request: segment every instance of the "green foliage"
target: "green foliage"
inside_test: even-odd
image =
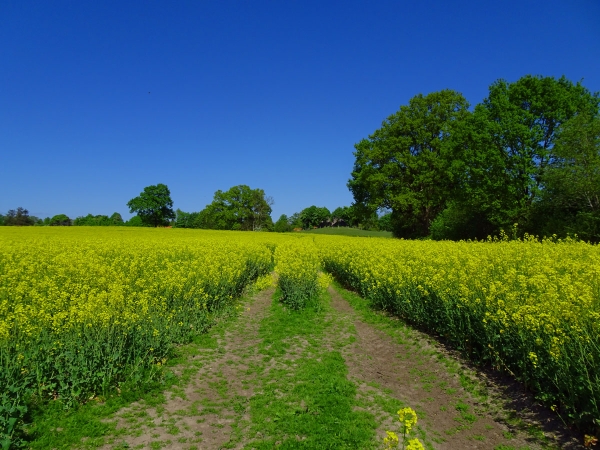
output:
[[[120,226],[125,225],[121,215],[116,212],[109,217],[105,215],[95,215],[89,214],[86,216],[81,216],[76,218],[73,222],[73,226]]]
[[[538,215],[537,219],[541,224],[544,234],[556,234],[563,237],[569,234],[576,234],[583,239],[595,242],[600,242],[600,117],[595,117],[580,113],[564,125],[558,136],[554,151],[554,158],[548,166],[543,178],[545,188],[541,196],[541,200],[534,210]]]
[[[67,215],[63,214],[59,214],[52,217],[49,224],[51,226],[71,226],[71,220]]]
[[[289,217],[289,222],[292,229],[301,228],[302,228],[302,223],[300,219],[300,213],[296,212]]]
[[[136,213],[144,224],[156,227],[168,225],[170,219],[175,219],[175,214],[172,208],[173,202],[170,196],[170,192],[167,186],[163,184],[156,184],[158,185],[146,186],[140,196],[131,199],[127,204],[131,213]]]
[[[299,215],[299,219],[302,225],[302,228],[307,229],[324,226],[327,225],[330,219],[331,215],[330,211],[325,207],[318,207],[314,205],[309,207],[302,210]]]
[[[138,215],[131,217],[128,221],[124,223],[125,226],[136,227],[146,227],[151,226],[144,222],[143,221]]]
[[[287,232],[292,231],[292,228],[289,222],[287,215],[283,214],[282,214],[279,219],[275,222],[274,227],[274,231],[277,232]]]
[[[124,223],[123,219],[120,213],[116,212],[115,212],[110,216],[110,220],[112,223],[112,225],[119,226],[123,225]]]
[[[33,219],[29,215],[29,211],[21,207],[19,207],[15,210],[9,210],[3,220],[4,225],[11,226],[29,226],[34,224]]]
[[[378,229],[381,231],[385,231],[392,232],[393,230],[391,218],[391,213],[388,213],[384,214],[378,218]]]
[[[396,237],[420,237],[428,235],[430,224],[444,208],[446,200],[452,190],[452,181],[449,170],[448,145],[453,125],[468,115],[468,103],[461,94],[448,89],[424,96],[420,94],[412,98],[407,106],[401,106],[400,110],[386,119],[378,130],[355,145],[355,165],[348,186],[353,193],[356,204],[373,212],[384,207],[393,211],[391,221]]]
[[[214,195],[213,202],[194,216],[193,223],[195,228],[226,230],[255,231],[272,231],[273,223],[270,215],[272,211],[271,207],[274,202],[272,197],[266,196],[263,189],[252,189],[246,185],[237,185],[225,192],[218,190]]]
[[[484,239],[494,234],[496,230],[495,226],[491,224],[484,214],[480,213],[473,209],[465,208],[463,206],[453,202],[449,202],[448,207],[435,218],[430,227],[430,235],[432,239],[437,240]]]
[[[176,217],[174,225],[175,228],[197,228],[197,221],[199,213],[188,213],[178,209],[175,211]]]
[[[485,123],[479,123],[486,138],[483,142],[484,146],[475,146],[472,151],[481,152],[485,155],[478,168],[485,169],[493,161],[494,173],[493,178],[499,181],[491,186],[496,192],[487,193],[488,197],[495,196],[498,200],[497,204],[492,206],[492,221],[499,227],[509,228],[515,222],[527,227],[532,205],[541,198],[544,187],[543,183],[545,171],[555,158],[554,147],[560,127],[578,113],[596,114],[598,110],[599,100],[597,95],[593,95],[579,83],[574,84],[564,77],[559,78],[534,76],[527,75],[512,84],[500,79],[490,86],[488,98],[484,99],[481,110]],[[529,228],[530,233],[537,231]]]
[[[391,223],[395,236],[414,238],[430,235],[437,239],[483,238],[519,223],[519,230],[532,234],[565,233],[579,233],[587,239],[596,240],[600,224],[596,210],[582,192],[593,183],[591,174],[600,169],[598,158],[591,158],[593,143],[583,152],[580,135],[593,136],[593,118],[598,115],[600,101],[597,93],[593,94],[579,83],[574,84],[564,77],[558,78],[526,75],[512,84],[501,79],[490,85],[488,97],[470,112],[466,100],[457,92],[446,90],[413,98],[396,113],[383,122],[382,127],[356,145],[354,170],[348,185],[354,196],[356,207],[366,214],[384,208],[392,210]],[[594,138],[586,138],[590,144]]]
[[[336,227],[343,226],[357,226],[359,222],[357,217],[356,212],[353,206],[343,206],[335,209],[331,214],[331,225]]]

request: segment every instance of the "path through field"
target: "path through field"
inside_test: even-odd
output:
[[[344,297],[331,287],[321,311],[289,312],[273,298],[273,290],[264,291],[242,303],[243,311],[238,317],[221,324],[210,331],[203,344],[186,346],[188,361],[175,369],[187,382],[166,392],[165,402],[154,406],[138,402],[118,412],[110,420],[116,423],[116,434],[107,439],[103,448],[186,449],[253,449],[294,448],[315,449],[328,448],[381,449],[386,430],[399,431],[396,412],[400,407],[411,406],[420,416],[416,436],[430,449],[516,449],[552,446],[548,438],[537,439],[495,418],[498,414],[489,406],[490,400],[458,365],[453,362],[423,336],[386,317],[381,317],[381,323],[370,322],[357,306],[363,300],[344,290]]]

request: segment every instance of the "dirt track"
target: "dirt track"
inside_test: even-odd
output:
[[[327,311],[327,329],[318,347],[340,350],[348,368],[349,379],[357,385],[357,408],[373,414],[379,426],[373,448],[380,448],[386,429],[398,431],[398,421],[383,405],[398,401],[415,409],[419,415],[419,425],[430,449],[465,449],[524,448],[540,448],[526,434],[517,432],[499,417],[489,398],[477,398],[465,389],[459,374],[444,363],[439,346],[430,343],[426,336],[398,327],[396,332],[383,331],[380,327],[366,323],[337,291],[330,287],[331,307]],[[109,438],[103,448],[218,449],[222,448],[251,449],[253,440],[263,437],[251,427],[249,400],[267,384],[276,381],[269,379],[269,371],[282,365],[293,368],[295,357],[310,345],[299,339],[280,358],[266,358],[258,351],[261,340],[258,332],[261,320],[269,315],[273,291],[269,290],[255,295],[253,299],[242,304],[244,309],[240,316],[224,326],[213,329],[213,344],[207,348],[191,345],[189,362],[175,369],[182,375],[190,377],[186,386],[173,388],[166,393],[166,402],[157,406],[135,403],[117,413],[111,420],[116,423],[117,435]]]

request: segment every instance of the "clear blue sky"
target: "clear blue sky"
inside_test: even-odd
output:
[[[89,213],[109,215],[116,211],[129,218],[126,203],[150,184],[167,183],[176,207],[186,211],[198,211],[211,202],[214,192],[240,184],[263,189],[274,198],[273,220],[283,213],[291,214],[313,204],[330,208],[351,204],[352,198],[346,186],[354,160],[354,144],[378,128],[383,120],[416,94],[450,88],[463,93],[473,106],[485,97],[489,85],[500,77],[512,82],[527,74],[570,78],[582,82],[590,91],[600,91],[600,2],[596,0],[424,1],[147,1],[50,1],[0,0],[0,213],[21,206],[40,217],[64,213],[72,218]]]

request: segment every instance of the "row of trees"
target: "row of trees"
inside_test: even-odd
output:
[[[95,215],[89,214],[86,216],[80,216],[73,220],[73,226],[121,226],[126,225],[121,215],[117,211],[110,216],[104,215]]]
[[[80,216],[73,220],[63,213],[50,218],[40,219],[34,216],[30,216],[28,211],[22,207],[8,211],[6,216],[0,215],[0,225],[32,226],[31,225],[72,226],[150,226],[169,225],[171,220],[175,218],[172,208],[173,204],[168,187],[163,184],[145,187],[142,193],[127,203],[131,212],[138,213],[128,221],[124,221],[120,213],[115,212],[110,217],[106,215],[94,215]]]
[[[355,199],[355,207],[367,215],[382,209],[391,211],[391,225],[395,236],[409,238],[431,237],[439,239],[483,238],[518,224],[520,231],[538,235],[556,235],[576,234],[587,240],[600,241],[600,125],[598,92],[593,94],[580,83],[573,83],[565,78],[526,76],[513,83],[499,79],[490,86],[487,98],[471,110],[466,99],[457,91],[447,90],[416,96],[383,122],[382,127],[355,145],[355,163],[348,185]]]
[[[375,230],[392,231],[391,226],[391,213],[386,213],[379,216],[374,212],[366,214],[353,205],[340,207],[331,212],[325,207],[318,207],[313,205],[289,217],[284,214],[274,223],[274,231],[281,232],[287,232],[296,229],[307,229],[327,227],[356,227],[371,230]]]
[[[167,186],[163,185],[148,186],[140,195],[129,202],[130,211],[138,213],[128,221],[124,221],[121,215],[116,212],[110,216],[89,214],[72,220],[63,214],[42,220],[28,214],[27,210],[21,208],[9,211],[6,216],[0,215],[0,225],[11,225],[112,226],[172,226],[182,228],[203,228],[207,229],[269,231],[286,232],[296,229],[308,229],[320,227],[348,226],[390,231],[390,213],[379,217],[375,214],[368,218],[361,217],[353,206],[340,207],[331,212],[325,207],[310,206],[291,216],[282,215],[277,222],[273,223],[270,216],[273,199],[265,195],[262,189],[252,189],[244,185],[236,186],[225,192],[221,191],[216,192],[212,203],[200,212],[188,213],[178,209],[173,213],[170,193]]]
[[[110,216],[89,214],[72,220],[63,214],[42,220],[32,216],[24,209],[10,210],[6,216],[0,215],[0,225],[16,225],[20,226],[35,225],[111,226],[171,226],[183,228],[194,228],[253,231],[266,230],[270,231],[274,228],[271,216],[273,201],[272,197],[266,196],[262,189],[252,189],[245,185],[235,186],[225,192],[218,190],[214,195],[213,201],[200,212],[187,213],[180,210],[173,211],[173,203],[168,187],[162,183],[145,187],[140,195],[130,200],[127,204],[131,213],[137,214],[125,222],[120,214],[116,212]]]
[[[29,210],[19,207],[15,210],[9,210],[6,215],[0,214],[0,226],[58,226],[71,225],[71,220],[66,215],[62,214],[56,215],[51,218],[47,217],[44,219],[29,215]]]
[[[73,220],[64,214],[60,214],[42,219],[30,215],[27,209],[20,207],[15,210],[9,210],[6,215],[0,214],[0,226],[96,226],[145,226],[138,216],[134,216],[130,221],[124,221],[119,213],[115,212],[110,217],[105,215],[95,215],[89,214],[86,216],[80,216]]]

